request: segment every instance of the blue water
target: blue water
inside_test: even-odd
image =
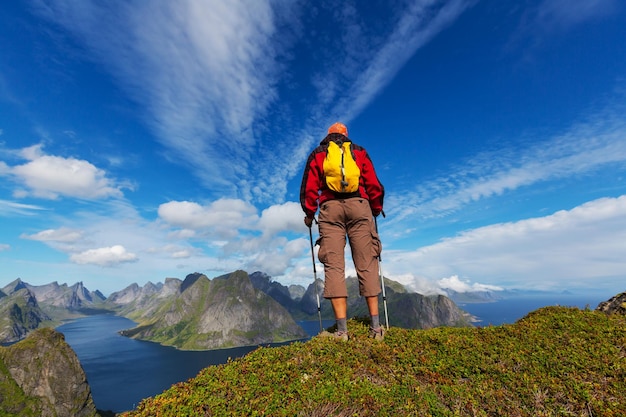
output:
[[[196,376],[200,370],[208,366],[226,363],[229,358],[238,358],[254,350],[256,346],[206,351],[182,351],[150,342],[140,341],[121,336],[118,331],[134,327],[135,323],[129,319],[109,314],[82,318],[57,327],[58,331],[64,334],[66,341],[76,353],[87,376],[95,404],[98,409],[119,412],[133,409],[142,399],[159,394],[174,384]],[[311,336],[319,333],[319,321],[298,322]],[[323,326],[329,326],[333,321],[324,321]]]
[[[582,309],[588,308],[595,309],[600,302],[609,298],[596,295],[585,296],[575,295],[562,295],[558,294],[556,295],[533,297],[514,297],[494,302],[482,303],[471,303],[457,304],[460,308],[476,317],[479,321],[475,322],[474,325],[479,326],[483,326],[509,324],[513,323],[527,315],[530,312],[546,306],[553,306],[558,305],[562,306],[575,307]]]

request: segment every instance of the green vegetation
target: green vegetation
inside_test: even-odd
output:
[[[513,325],[479,328],[437,328],[429,330],[412,330],[392,328],[382,343],[367,338],[367,326],[356,320],[349,321],[350,341],[343,342],[317,337],[305,343],[297,343],[275,348],[260,348],[244,357],[219,366],[209,367],[187,382],[177,384],[158,396],[143,401],[136,410],[123,414],[127,417],[158,416],[162,417],[243,415],[250,416],[589,416],[619,417],[626,411],[626,317],[562,307],[549,307],[535,311]]]

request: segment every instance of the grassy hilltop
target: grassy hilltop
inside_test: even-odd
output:
[[[512,325],[478,328],[439,328],[424,330],[391,329],[383,342],[377,342],[367,338],[367,327],[358,321],[350,320],[351,341],[343,342],[318,338],[277,348],[262,347],[247,355],[223,365],[206,368],[194,378],[175,385],[160,395],[143,401],[136,410],[122,414],[126,417],[185,416],[545,416],[623,417],[626,409],[626,317],[563,307],[547,307],[534,312]]]

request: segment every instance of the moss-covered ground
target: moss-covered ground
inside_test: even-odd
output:
[[[533,312],[515,324],[480,328],[440,328],[425,330],[390,329],[383,341],[369,340],[367,326],[355,320],[349,321],[350,341],[344,342],[316,337],[305,343],[296,343],[276,348],[261,347],[246,356],[223,365],[206,368],[195,377],[141,403],[136,410],[124,414],[125,417],[186,416],[500,416],[597,416],[616,417],[626,415],[626,317],[563,307],[548,307]]]

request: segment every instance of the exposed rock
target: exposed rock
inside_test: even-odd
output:
[[[11,415],[33,415],[45,417],[86,417],[97,416],[96,410],[85,374],[74,352],[66,343],[63,335],[51,329],[40,329],[33,332],[24,340],[8,347],[0,348],[0,410]]]
[[[613,297],[607,301],[601,302],[596,309],[597,311],[601,311],[608,314],[617,314],[626,315],[626,291]]]
[[[290,295],[293,300],[298,301],[304,296],[306,289],[306,288],[301,285],[289,285],[288,290]]]

